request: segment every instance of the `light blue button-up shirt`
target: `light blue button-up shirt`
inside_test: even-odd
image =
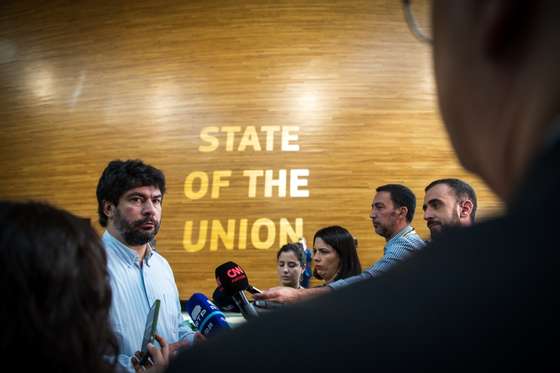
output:
[[[392,237],[386,244],[384,248],[384,256],[363,272],[361,274],[344,279],[338,280],[327,285],[335,290],[357,282],[380,276],[398,263],[404,261],[416,252],[420,250],[425,246],[425,242],[421,238],[411,226],[407,226]]]
[[[108,269],[112,291],[111,322],[119,343],[120,352],[118,363],[128,371],[134,372],[130,359],[136,351],[140,350],[149,309],[157,298],[161,301],[157,326],[157,333],[171,343],[186,339],[192,343],[194,336],[194,332],[184,320],[181,311],[178,292],[171,268],[168,261],[148,246],[142,265],[137,253],[119,241],[106,231],[102,237],[108,258]]]

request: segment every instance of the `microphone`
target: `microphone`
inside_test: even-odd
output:
[[[225,312],[235,312],[239,313],[241,312],[238,306],[234,302],[232,297],[224,294],[223,288],[218,286],[214,291],[212,295],[212,300],[217,307],[221,310]]]
[[[209,300],[204,294],[198,293],[194,293],[190,298],[186,304],[187,311],[199,331],[205,336],[212,336],[224,330],[230,329],[230,326],[226,320],[225,316],[216,305]]]
[[[252,304],[250,304],[243,290],[248,290],[250,286],[245,271],[238,265],[230,261],[218,266],[215,271],[216,280],[219,287],[223,288],[224,294],[232,297],[245,319],[253,318],[259,316]]]

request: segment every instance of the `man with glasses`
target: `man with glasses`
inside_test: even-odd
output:
[[[375,281],[365,281],[348,288],[255,321],[217,341],[184,354],[170,370],[187,363],[205,370],[220,370],[248,350],[255,358],[242,369],[246,371],[259,371],[275,363],[281,350],[298,351],[289,356],[289,371],[356,371],[368,368],[372,371],[507,371],[516,369],[547,371],[557,365],[555,336],[558,332],[558,289],[555,282],[560,257],[555,233],[560,219],[556,214],[560,207],[560,120],[558,115],[560,111],[560,2],[553,0],[434,0],[432,9],[433,55],[438,98],[443,119],[459,159],[466,168],[480,176],[507,205],[505,215],[463,229],[446,232],[411,260]],[[297,328],[297,339],[285,331]],[[221,359],[210,359],[214,350]]]

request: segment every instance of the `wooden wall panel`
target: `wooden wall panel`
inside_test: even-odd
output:
[[[99,1],[79,2],[4,1],[0,7],[0,115],[2,119],[0,199],[43,199],[96,221],[95,187],[101,171],[111,159],[139,158],[162,169],[167,174],[168,190],[164,204],[164,219],[157,246],[172,264],[183,299],[198,290],[210,294],[214,287],[213,268],[231,259],[245,267],[254,285],[265,288],[276,284],[275,253],[279,246],[280,219],[285,218],[293,226],[301,218],[304,236],[310,241],[316,229],[335,223],[346,227],[358,238],[361,261],[367,266],[381,256],[384,241],[373,233],[368,215],[374,188],[382,183],[403,183],[415,190],[421,206],[424,186],[436,177],[462,177],[473,184],[479,195],[481,216],[500,210],[499,202],[479,180],[463,170],[456,160],[437,113],[429,47],[418,43],[408,31],[398,0],[284,1],[162,1],[140,0],[132,2]],[[242,175],[245,170],[268,170],[278,175],[279,170],[308,169],[307,188],[310,197],[279,197],[277,189],[266,199],[262,182],[257,183],[256,198],[249,197],[248,178]],[[197,252],[187,252],[184,243],[186,221],[193,223],[193,241],[199,236],[201,221],[218,221],[226,227],[228,218],[237,226],[231,250],[220,241],[213,252],[209,241]],[[211,152],[200,152],[201,132],[210,127],[239,127],[242,132],[254,126],[262,151],[250,146],[239,152],[239,135],[234,138],[234,151],[227,151],[227,134],[218,135],[219,147]],[[186,198],[184,181],[195,171],[210,175],[210,191],[214,171],[230,171],[229,187],[221,189],[219,198],[212,198],[210,192],[198,200]],[[246,249],[240,249],[239,226],[245,218],[249,232],[255,221],[264,218],[271,222],[277,237],[264,249],[256,249],[249,233]],[[266,151],[266,138],[260,131],[263,126],[292,127],[290,145],[299,145],[299,151],[283,151],[279,134],[275,132],[272,151]],[[419,210],[413,223],[425,238],[428,234]],[[260,240],[267,238],[262,227]],[[195,193],[201,184],[194,182]]]

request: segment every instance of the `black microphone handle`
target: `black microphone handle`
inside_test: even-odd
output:
[[[235,294],[232,297],[236,304],[239,308],[241,312],[245,319],[249,319],[253,318],[258,317],[258,314],[252,304],[250,304],[244,292],[240,291]]]

